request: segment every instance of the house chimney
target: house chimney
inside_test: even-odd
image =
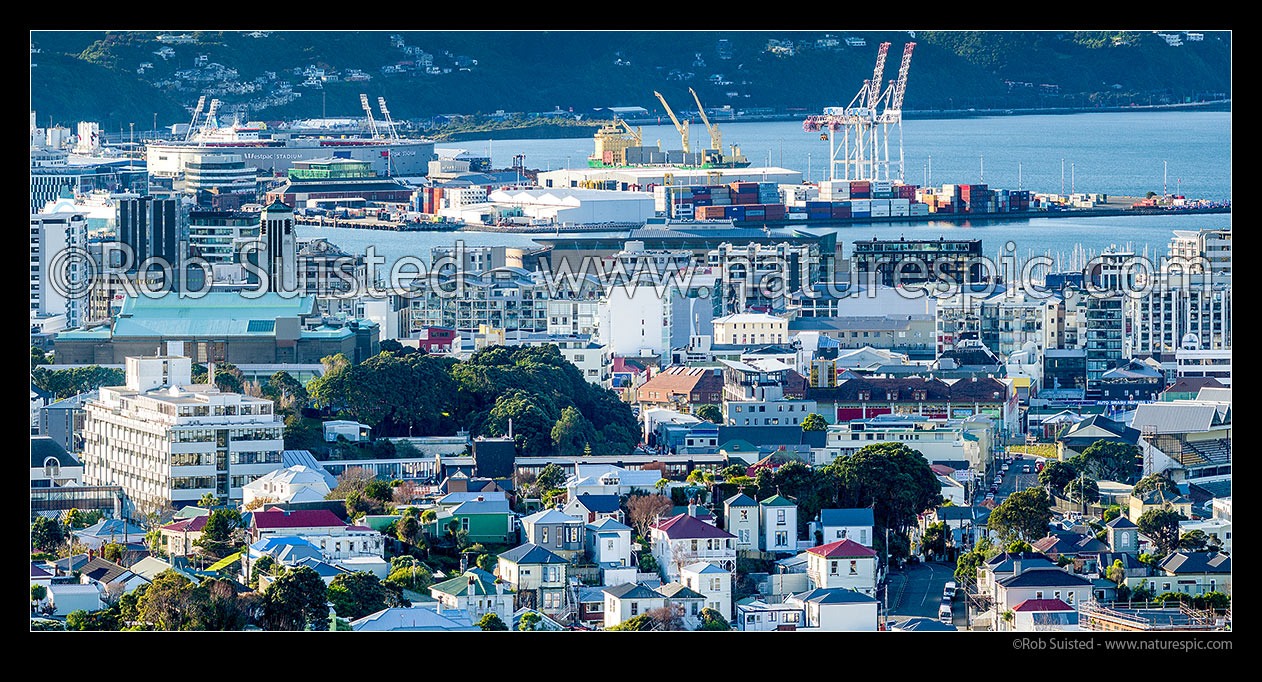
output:
[[[695,504],[695,500],[689,501],[688,510],[688,515],[692,517],[697,517],[697,505]]]
[[[477,502],[481,502],[485,501],[483,495],[479,495],[477,498]]]
[[[495,582],[496,594],[501,596],[503,593],[503,582],[497,578]]]
[[[1022,571],[1022,562],[1018,559],[1019,560],[1014,560],[1013,565],[1013,576],[1020,575]]]

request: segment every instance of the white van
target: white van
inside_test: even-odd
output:
[[[953,621],[953,617],[951,605],[949,601],[944,601],[940,606],[938,616],[939,621],[950,625]]]
[[[943,599],[948,602],[954,599],[957,587],[955,581],[950,581],[945,584],[944,588]]]

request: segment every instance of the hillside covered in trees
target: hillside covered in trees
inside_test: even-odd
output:
[[[251,118],[267,120],[360,114],[358,93],[386,97],[396,118],[421,120],[444,114],[508,111],[586,110],[597,107],[640,106],[661,113],[652,91],[659,90],[679,109],[690,108],[689,86],[697,90],[707,107],[759,108],[812,110],[846,103],[871,72],[878,43],[893,42],[885,78],[895,77],[903,43],[917,41],[905,109],[929,109],[1057,107],[1180,102],[1230,94],[1231,34],[1210,32],[1176,47],[1151,32],[1094,31],[1084,32],[894,32],[796,31],[598,32],[277,32],[255,35],[232,31],[187,33],[178,41],[159,42],[157,32],[33,32],[32,106],[44,121],[100,120],[108,132],[132,123],[148,128],[156,112],[160,126],[185,121],[199,94],[220,97],[227,106],[248,105]]]

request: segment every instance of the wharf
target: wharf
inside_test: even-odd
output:
[[[332,228],[365,229],[372,230],[404,232],[431,232],[454,231],[460,227],[460,223],[438,222],[390,221],[368,218],[343,218],[319,216],[295,216],[295,223],[299,225]]]

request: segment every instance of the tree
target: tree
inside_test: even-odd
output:
[[[1007,542],[1018,540],[1033,542],[1047,535],[1049,523],[1052,517],[1050,500],[1042,487],[1035,487],[1022,491],[1015,492],[993,510],[989,518],[989,528],[997,533]]]
[[[250,604],[239,595],[232,581],[220,578],[211,578],[205,580],[193,590],[194,597],[189,629],[212,631],[241,631],[249,622]]]
[[[935,555],[943,555],[946,551],[946,536],[949,531],[945,522],[938,522],[940,523],[928,525],[922,539],[923,549],[926,554]]]
[[[481,569],[489,573],[493,573],[498,563],[498,555],[490,553],[479,554],[476,560],[476,565]]]
[[[41,365],[49,364],[49,362],[46,351],[37,347],[32,345],[31,348],[31,365],[30,369],[32,370]]]
[[[1125,569],[1120,559],[1114,561],[1112,565],[1108,569],[1106,577],[1110,580],[1119,585],[1122,585],[1126,580]]]
[[[697,630],[712,631],[728,631],[732,628],[728,622],[719,611],[708,607],[702,609],[700,613],[701,623]]]
[[[1128,482],[1134,480],[1139,469],[1140,449],[1136,446],[1125,443],[1108,441],[1101,439],[1089,446],[1071,460],[1078,472],[1087,474],[1097,480],[1110,480]]]
[[[709,404],[699,406],[695,411],[693,415],[699,418],[717,424],[722,424],[723,420],[722,411],[718,406]]]
[[[633,495],[628,498],[627,504],[628,512],[628,519],[641,536],[646,536],[648,532],[648,527],[656,521],[658,517],[665,515],[674,507],[670,498],[663,495]]]
[[[309,395],[307,389],[291,375],[284,371],[278,371],[271,376],[263,390],[264,397],[274,400],[282,410],[286,410],[303,407],[309,402]]]
[[[207,492],[199,499],[199,506],[207,509],[215,507],[219,504],[219,500],[213,493]]]
[[[233,546],[231,540],[233,531],[240,527],[242,520],[240,513],[234,509],[222,508],[215,510],[209,515],[201,537],[193,543],[205,553],[211,557],[221,558],[231,553]]]
[[[873,507],[877,527],[903,530],[915,523],[918,514],[941,504],[941,485],[922,454],[901,443],[882,443],[865,446],[853,454],[838,458],[833,464],[821,468],[821,473],[827,477],[825,488],[835,490],[835,499],[822,500],[845,508]]]
[[[491,612],[486,614],[476,623],[482,631],[507,631],[509,628],[496,613]]]
[[[101,547],[101,556],[107,560],[117,563],[123,560],[124,547],[120,544],[116,543],[108,543]]]
[[[1205,551],[1211,548],[1217,550],[1219,548],[1213,538],[1201,530],[1197,529],[1183,534],[1178,541],[1178,549],[1182,551],[1196,552]]]
[[[564,409],[551,431],[551,439],[555,443],[557,453],[563,456],[575,456],[581,454],[590,444],[596,440],[596,433],[590,422],[575,408],[571,406]]]
[[[302,630],[310,625],[325,624],[327,617],[327,588],[317,572],[310,567],[303,566],[283,572],[272,581],[264,594],[263,607],[265,620],[271,629],[286,630]]]
[[[255,560],[250,567],[249,587],[253,590],[257,590],[260,576],[267,575],[271,575],[278,565],[270,555],[264,555]]]
[[[189,629],[197,603],[194,585],[189,579],[173,570],[168,569],[159,574],[148,586],[138,602],[139,619],[150,624],[160,631],[176,631]]]
[[[1004,551],[1008,553],[1028,553],[1034,551],[1031,544],[1022,540],[1018,540],[1012,542],[1007,545]]]
[[[560,487],[565,482],[565,473],[559,466],[554,463],[550,463],[537,475],[536,484],[537,489],[541,491],[548,490]]]
[[[1054,460],[1047,460],[1038,475],[1038,482],[1047,490],[1064,490],[1070,481],[1078,476],[1078,472],[1071,463]]]
[[[1091,478],[1079,477],[1071,480],[1065,487],[1064,491],[1067,497],[1073,502],[1090,504],[1096,502],[1101,498],[1097,482]]]
[[[536,631],[541,620],[541,616],[539,614],[532,611],[528,611],[522,615],[518,625],[518,631]]]
[[[663,607],[647,610],[644,614],[655,622],[653,630],[668,631],[680,631],[684,629],[682,610],[673,605],[669,604]]]
[[[117,631],[119,627],[119,621],[117,611],[111,608],[89,612],[84,610],[77,610],[68,614],[66,621],[66,631]]]
[[[614,626],[607,628],[606,631],[648,631],[656,629],[657,621],[646,612]]]
[[[54,520],[40,516],[31,525],[31,538],[32,546],[41,551],[50,552],[56,551],[65,540],[61,524]]]
[[[42,585],[36,584],[31,586],[31,601],[37,603],[41,602],[47,597],[47,589]]]
[[[350,620],[355,620],[379,611],[387,607],[388,592],[371,572],[360,571],[354,573],[337,575],[327,589],[327,599],[333,606],[337,614]]]
[[[1166,509],[1150,509],[1142,514],[1136,522],[1139,532],[1151,539],[1161,555],[1165,555],[1177,548],[1179,540],[1179,522],[1184,518],[1175,511]]]
[[[405,514],[396,523],[396,535],[399,540],[410,545],[415,545],[420,538],[421,534],[421,525],[415,514]]]
[[[1158,472],[1146,476],[1139,480],[1133,488],[1131,494],[1137,496],[1156,490],[1161,490],[1178,495],[1177,483],[1164,472]]]
[[[425,594],[434,581],[432,571],[413,557],[396,557],[400,564],[395,566],[393,560],[391,571],[384,582],[397,588]]]
[[[825,431],[827,428],[827,422],[820,415],[812,413],[806,417],[802,424],[803,431]]]

